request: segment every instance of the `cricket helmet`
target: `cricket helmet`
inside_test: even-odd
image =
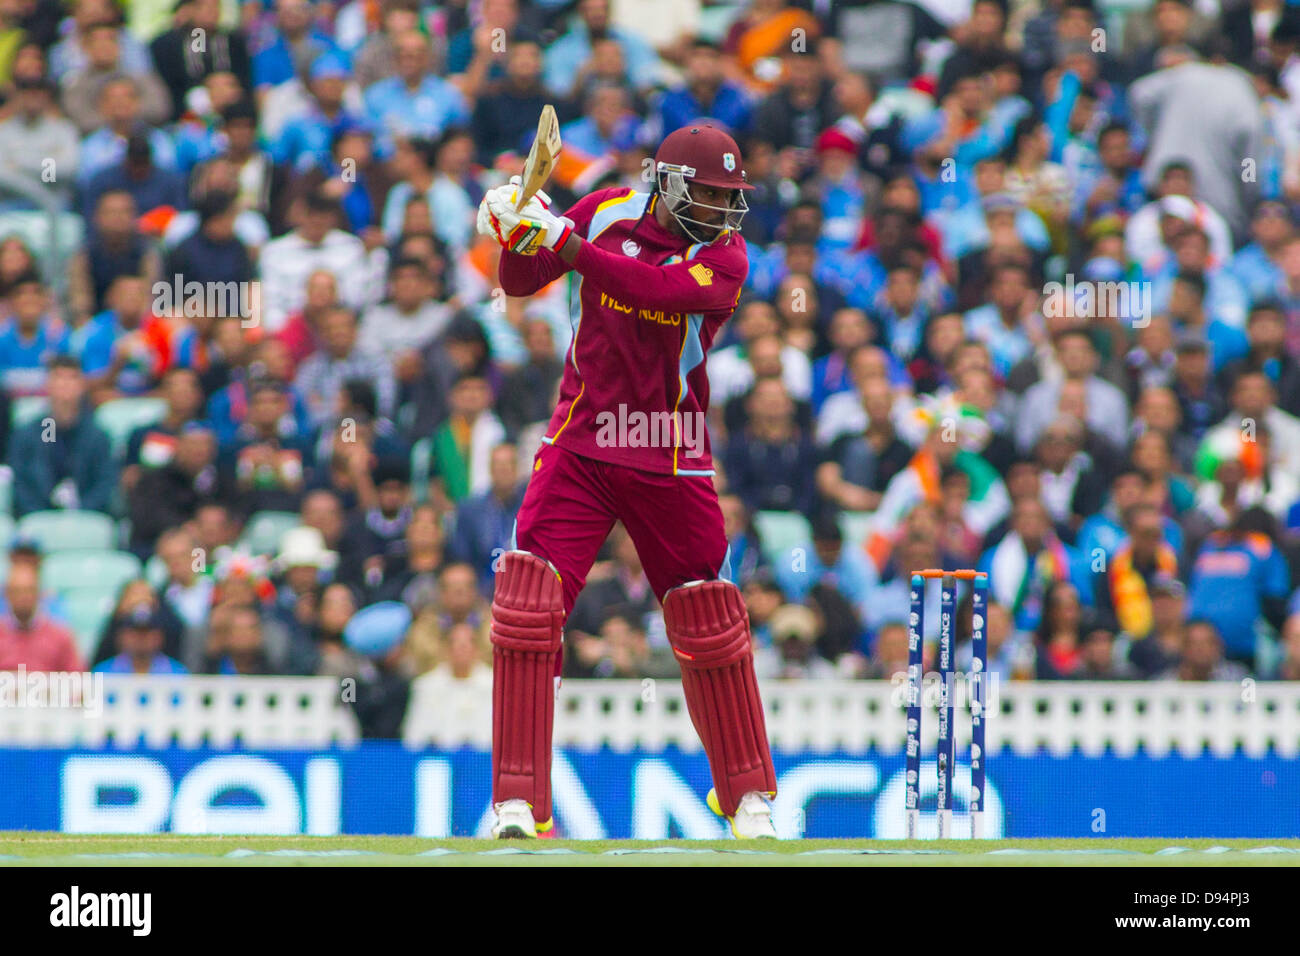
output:
[[[669,212],[692,240],[709,242],[726,230],[738,230],[748,206],[743,193],[753,188],[746,180],[739,148],[733,138],[721,129],[708,125],[693,125],[678,129],[663,140],[656,154],[657,188]],[[701,203],[691,198],[689,187],[691,183],[732,190],[728,206],[717,206]],[[725,217],[723,227],[688,216],[692,207],[723,212]]]

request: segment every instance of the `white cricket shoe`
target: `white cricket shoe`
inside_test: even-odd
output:
[[[768,798],[760,791],[749,791],[741,798],[735,816],[728,819],[734,836],[738,839],[779,839],[772,821],[772,807]],[[719,816],[724,816],[715,790],[711,789],[707,797],[707,805]]]
[[[520,839],[537,838],[537,826],[529,803],[521,799],[512,799],[493,805],[497,820],[491,831],[493,839]]]

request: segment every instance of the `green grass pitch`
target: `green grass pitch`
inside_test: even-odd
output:
[[[49,865],[63,866],[196,865],[235,866],[932,866],[1300,866],[1300,840],[1127,838],[906,841],[855,840],[719,841],[546,840],[501,842],[478,839],[427,839],[405,836],[295,836],[75,835],[35,832],[0,832],[0,866]]]

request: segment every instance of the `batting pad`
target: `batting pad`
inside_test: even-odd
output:
[[[765,728],[765,721],[755,675],[747,613],[739,588],[727,581],[706,581],[670,589],[663,602],[667,634],[681,666],[685,696],[692,721],[704,745],[721,809],[727,817],[734,816],[741,798],[749,791],[775,793],[776,780]]]
[[[543,559],[524,550],[504,553],[497,573],[491,627],[494,660],[493,679],[493,802],[522,798],[531,805],[536,822],[545,823],[551,819],[550,771],[555,698],[554,672],[560,650],[565,616],[561,580],[555,569]]]

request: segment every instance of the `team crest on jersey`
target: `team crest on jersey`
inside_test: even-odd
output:
[[[689,274],[696,280],[699,286],[707,286],[712,285],[713,271],[701,263],[697,263],[688,270]]]
[[[731,172],[735,170],[736,166],[736,162],[734,154],[730,152],[723,153],[723,164],[726,171]]]
[[[638,243],[631,239],[626,239],[622,244],[622,250],[624,254],[630,257],[635,257],[639,255],[641,248]]]

